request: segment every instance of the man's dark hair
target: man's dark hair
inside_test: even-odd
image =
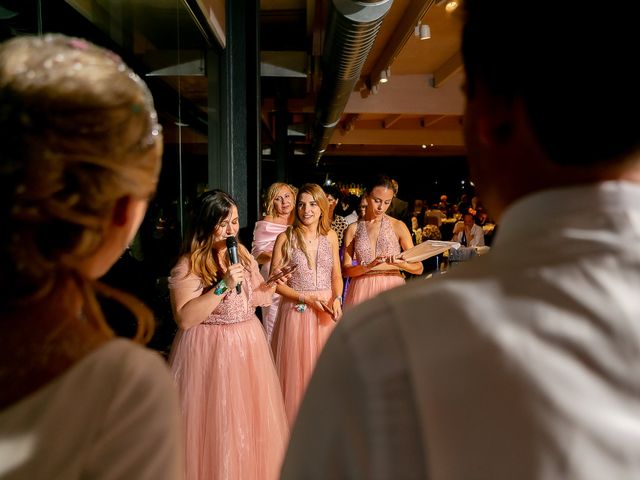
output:
[[[531,0],[465,0],[462,53],[464,59],[468,96],[473,99],[478,85],[482,85],[492,93],[510,102],[518,98],[522,100],[540,144],[554,163],[570,165],[591,165],[617,162],[640,148],[640,78],[635,60],[638,56],[637,7],[635,2],[591,6],[578,2],[555,2],[551,5]]]

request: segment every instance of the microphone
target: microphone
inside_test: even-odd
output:
[[[231,264],[238,264],[237,242],[235,237],[226,237],[226,246],[228,250],[229,258]],[[241,283],[236,284],[236,291],[239,295],[241,292]]]

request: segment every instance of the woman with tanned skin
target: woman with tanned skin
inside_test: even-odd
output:
[[[402,270],[417,276],[423,272],[422,262],[407,262],[401,259],[400,253],[414,246],[409,230],[403,222],[388,216],[386,212],[393,198],[392,180],[385,176],[379,176],[366,188],[366,197],[367,205],[364,217],[357,222],[350,225],[345,232],[344,239],[345,250],[342,265],[343,274],[351,278],[345,301],[345,308],[358,304],[384,291],[405,284]]]

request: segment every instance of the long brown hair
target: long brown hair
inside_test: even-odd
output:
[[[221,267],[217,261],[216,249],[213,244],[213,233],[220,223],[228,217],[233,207],[238,205],[233,198],[224,191],[216,189],[205,192],[198,197],[191,226],[191,232],[185,250],[189,256],[190,270],[201,279],[204,286],[208,287],[218,282],[221,277]],[[251,263],[251,256],[247,249],[238,241],[238,247],[239,259],[245,268],[249,268]]]
[[[321,216],[318,223],[317,232],[318,235],[326,235],[331,229],[331,220],[328,215],[329,209],[328,201],[322,188],[316,184],[309,183],[302,186],[298,191],[296,199],[296,212],[293,225],[287,228],[286,233],[286,240],[283,245],[282,249],[282,260],[280,267],[288,264],[291,259],[291,248],[300,248],[304,253],[310,268],[312,263],[310,253],[307,249],[303,236],[302,229],[303,225],[299,217],[297,206],[303,193],[309,194],[318,204],[321,210]]]

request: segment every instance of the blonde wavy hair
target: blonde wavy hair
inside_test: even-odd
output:
[[[282,188],[287,188],[291,192],[292,198],[296,198],[297,190],[295,187],[289,184],[281,182],[276,182],[271,185],[267,191],[265,199],[265,215],[273,217],[275,210],[274,201],[277,196],[279,192]]]
[[[321,210],[321,215],[317,231],[318,235],[327,235],[331,228],[331,220],[329,217],[329,206],[327,198],[322,188],[316,184],[309,183],[304,185],[298,190],[296,198],[296,212],[293,224],[285,230],[286,240],[283,244],[281,265],[276,268],[288,265],[291,259],[291,252],[292,248],[300,248],[303,252],[308,262],[309,268],[312,265],[311,254],[307,249],[303,236],[302,229],[303,225],[300,219],[297,206],[300,200],[301,195],[305,193],[310,195],[317,203]]]
[[[215,230],[229,215],[233,206],[237,208],[237,204],[233,198],[224,191],[218,189],[205,192],[199,196],[196,205],[186,252],[189,256],[190,271],[200,278],[205,288],[210,288],[222,278],[222,270],[217,261],[216,250],[213,243],[213,235]],[[250,268],[252,256],[238,240],[238,248],[239,260],[246,269]]]
[[[9,309],[61,295],[72,284],[76,284],[83,296],[83,313],[91,325],[108,335],[113,335],[97,302],[96,291],[117,300],[129,308],[139,321],[135,340],[147,341],[153,333],[153,317],[150,310],[134,297],[84,277],[78,267],[84,259],[92,255],[105,241],[105,229],[116,202],[123,197],[147,198],[155,192],[160,168],[161,134],[151,96],[144,82],[113,53],[81,39],[58,35],[47,35],[43,37],[18,37],[0,44],[0,226],[0,303]]]

